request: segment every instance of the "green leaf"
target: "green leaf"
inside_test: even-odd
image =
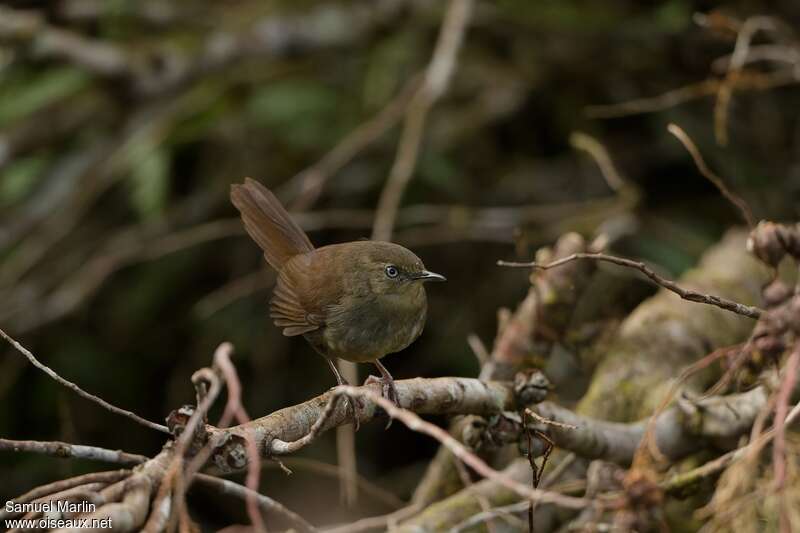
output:
[[[162,213],[166,204],[169,191],[169,175],[171,163],[171,154],[169,150],[162,146],[153,149],[146,153],[141,155],[132,166],[131,179],[132,186],[131,193],[131,202],[142,219],[150,218]]]
[[[256,124],[271,128],[275,136],[298,148],[312,148],[330,143],[336,138],[337,132],[335,127],[337,110],[340,103],[335,92],[321,85],[300,80],[287,80],[271,84],[256,91],[248,103],[248,114]]]
[[[90,78],[86,73],[78,69],[70,67],[49,68],[49,70],[30,76],[26,76],[0,85],[0,127],[6,126],[18,120],[51,104],[76,93],[88,85]]]
[[[47,165],[49,158],[45,156],[33,156],[16,160],[9,165],[0,175],[0,206],[8,206],[13,204],[25,197],[33,188]]]

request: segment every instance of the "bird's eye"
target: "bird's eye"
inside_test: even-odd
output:
[[[393,265],[387,265],[385,268],[385,272],[388,278],[395,278],[399,275],[399,271],[397,267]]]

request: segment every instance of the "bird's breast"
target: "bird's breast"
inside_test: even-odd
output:
[[[402,350],[414,341],[423,331],[427,310],[427,303],[424,288],[419,286],[403,293],[347,295],[340,304],[331,310],[325,329],[322,333],[329,355],[355,362],[363,362],[376,360],[387,354]]]

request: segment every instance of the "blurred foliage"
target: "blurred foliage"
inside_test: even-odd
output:
[[[36,13],[40,26],[30,35],[17,35],[0,22],[0,242],[0,324],[60,373],[107,399],[156,421],[193,398],[189,377],[224,339],[234,343],[248,411],[257,416],[306,399],[333,385],[327,367],[304,342],[282,337],[266,316],[270,277],[254,244],[240,231],[227,198],[229,184],[255,176],[291,203],[298,189],[285,186],[391,101],[411,77],[426,66],[441,18],[441,4],[398,0],[372,2],[152,0],[19,0],[8,3],[19,12]],[[798,217],[800,125],[797,87],[735,95],[731,109],[731,147],[719,148],[713,140],[713,99],[704,99],[654,113],[607,120],[588,120],[584,108],[655,95],[708,77],[712,60],[731,51],[733,44],[692,24],[692,14],[718,7],[717,1],[632,2],[503,0],[479,3],[450,91],[433,110],[413,181],[407,189],[396,240],[415,249],[431,269],[447,274],[449,283],[429,289],[430,312],[425,334],[409,349],[384,361],[396,377],[476,374],[478,366],[464,339],[473,331],[491,345],[499,306],[513,307],[527,290],[526,274],[494,267],[496,258],[526,258],[565,231],[615,230],[614,250],[651,261],[672,276],[679,275],[729,226],[740,223],[736,213],[697,172],[685,151],[664,129],[668,122],[680,123],[695,140],[708,161],[753,207],[758,216],[780,219]],[[65,439],[146,454],[155,453],[162,438],[64,392],[6,348],[0,350],[0,435],[11,438]],[[399,130],[394,127],[330,177],[312,211],[325,219],[310,235],[317,245],[369,236],[369,221],[337,210],[373,210],[394,156]],[[375,423],[357,434],[362,473],[405,498],[436,446],[396,425],[387,434]],[[304,473],[288,479],[269,470],[263,486],[290,506],[313,495],[319,503],[308,514],[319,522],[339,520],[335,479],[312,484]],[[605,144],[621,173],[642,192],[639,205],[608,209],[617,203],[593,161],[568,146],[571,131],[589,132]],[[63,474],[84,471],[88,465],[3,454],[1,500]],[[45,35],[59,29],[122,52],[125,66],[111,73],[85,63],[70,49],[49,50]],[[739,17],[768,12],[797,27],[800,7],[795,1],[758,2],[728,1],[724,10]],[[304,454],[330,462],[336,461],[332,434]],[[486,221],[465,208],[516,207],[516,211],[485,213]],[[387,510],[366,495],[359,514]],[[520,222],[519,215],[528,208],[557,209]]]

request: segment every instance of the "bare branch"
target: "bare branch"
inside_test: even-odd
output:
[[[69,61],[94,73],[105,76],[116,76],[125,72],[129,66],[129,57],[124,51],[106,41],[95,40],[49,25],[44,17],[34,12],[25,12],[0,6],[0,40],[7,42],[24,41],[31,41],[39,57],[54,58]]]
[[[717,92],[717,97],[714,112],[715,135],[719,144],[724,147],[728,142],[728,108],[736,81],[749,54],[750,44],[756,33],[760,31],[777,32],[781,25],[773,17],[756,16],[746,19],[739,29],[734,50],[729,63],[727,72]]]
[[[290,443],[304,438],[320,420],[332,397],[340,389],[334,389],[300,404],[289,407],[242,425],[224,429],[209,427],[210,438],[225,442],[213,452],[212,459],[215,466],[225,473],[244,469],[247,463],[232,458],[245,456],[242,441],[245,434],[250,433],[256,438],[259,448],[265,456],[276,455],[276,450],[284,450]],[[401,406],[414,409],[416,413],[459,414],[488,414],[517,409],[513,384],[505,382],[483,382],[476,379],[448,377],[438,378],[401,380],[395,381]],[[316,435],[337,426],[352,423],[352,414],[339,402]],[[360,423],[365,423],[381,415],[379,405],[366,400],[363,405],[358,405],[356,411]],[[377,390],[377,385],[364,385],[362,389]],[[292,445],[290,449],[297,450],[298,446]]]
[[[149,421],[141,417],[130,411],[125,410],[115,406],[100,398],[85,391],[75,384],[62,377],[50,368],[40,362],[34,355],[0,328],[0,335],[19,352],[25,356],[35,367],[43,371],[50,377],[62,385],[72,390],[82,397],[96,403],[107,410],[133,420],[146,427],[165,433],[169,434],[169,430],[166,426]]]
[[[750,228],[754,228],[757,222],[750,208],[744,200],[730,189],[721,178],[710,169],[705,162],[697,147],[684,130],[672,122],[667,126],[668,131],[674,135],[681,142],[692,157],[700,173],[716,186],[719,191],[737,208]]]
[[[273,440],[271,448],[271,452],[275,454],[282,455],[294,453],[314,441],[323,430],[323,428],[333,414],[342,396],[338,391],[338,387],[336,392],[331,396],[321,415],[315,422],[308,433],[300,439],[290,442],[284,442],[278,439]]]
[[[372,390],[365,387],[342,386],[334,394],[357,398],[365,398],[378,405],[392,418],[398,420],[412,430],[432,437],[446,447],[461,461],[483,477],[490,479],[511,490],[523,498],[544,503],[550,503],[573,509],[583,508],[590,504],[587,500],[538,489],[532,489],[504,475],[490,466],[469,450],[446,431],[441,428],[422,419],[414,412],[398,407],[392,402],[384,398]]]
[[[460,49],[473,6],[473,0],[450,0],[432,58],[427,69],[423,83],[410,102],[395,160],[384,188],[379,199],[373,229],[372,240],[390,241],[393,232],[395,220],[402,196],[412,176],[415,167],[428,113],[435,103],[446,90],[455,67],[457,54]]]
[[[24,494],[10,499],[16,503],[28,503],[48,496],[49,495],[65,491],[77,487],[94,483],[103,483],[109,485],[124,479],[131,475],[131,471],[126,469],[121,470],[116,470],[90,473],[54,482],[40,486]],[[7,512],[3,507],[0,511],[0,519],[13,518],[17,514]]]
[[[81,445],[55,441],[12,440],[0,438],[0,451],[31,452],[62,458],[68,458],[85,459],[125,465],[133,465],[145,462],[148,458],[142,455],[128,453],[120,450],[113,450],[92,446]]]
[[[677,474],[662,482],[661,486],[665,491],[679,493],[689,486],[705,478],[713,476],[724,470],[734,462],[744,457],[754,450],[762,448],[776,436],[776,429],[774,428],[762,434],[755,440],[687,472]],[[800,403],[797,403],[787,415],[783,422],[785,426],[789,426],[800,417]]]
[[[519,262],[497,261],[498,266],[531,268],[545,270],[558,267],[579,259],[588,259],[607,262],[635,269],[641,272],[656,284],[678,295],[685,300],[715,306],[746,317],[757,319],[762,315],[763,310],[757,307],[738,303],[718,296],[704,294],[690,289],[682,288],[673,281],[664,278],[658,275],[649,267],[645,263],[600,253],[576,253],[547,264],[541,264],[534,262]]]
[[[249,503],[251,501],[255,502],[259,511],[263,513],[273,513],[281,515],[285,518],[299,531],[306,533],[313,533],[319,531],[299,515],[288,509],[280,503],[249,488],[229,480],[223,479],[200,473],[195,475],[195,479],[203,484],[213,488],[221,494],[228,494],[242,499]]]
[[[603,176],[606,182],[611,189],[616,192],[620,191],[626,186],[627,182],[619,173],[614,164],[606,148],[598,140],[591,136],[580,132],[574,132],[570,135],[569,142],[574,148],[585,151],[593,158],[600,169]]]
[[[775,474],[774,483],[776,490],[782,490],[786,480],[786,420],[789,409],[789,403],[800,373],[800,342],[796,342],[796,345],[785,365],[785,375],[780,385],[778,392],[775,411],[775,435],[773,449],[773,466]]]
[[[724,81],[716,78],[710,78],[705,80],[668,91],[658,96],[637,99],[617,104],[588,106],[584,111],[589,118],[609,119],[660,111],[697,99],[715,95]],[[767,73],[747,71],[742,71],[732,81],[733,86],[736,90],[745,91],[762,91],[782,86],[795,84],[800,81],[793,69]]]
[[[228,399],[219,427],[225,427],[234,417],[240,424],[249,422],[250,418],[241,402],[241,392],[242,388],[235,368],[230,359],[233,347],[230,343],[223,343],[216,351],[214,355],[214,365],[224,377],[228,393]],[[261,514],[258,510],[261,501],[257,498],[260,481],[261,464],[256,443],[252,436],[248,435],[246,441],[249,458],[246,480],[247,489],[245,495],[248,514],[256,531],[267,531]]]
[[[325,533],[358,533],[371,530],[390,531],[394,530],[399,522],[414,515],[422,509],[423,505],[415,503],[388,514],[363,518],[352,523],[324,529]]]
[[[333,477],[337,479],[351,475],[339,465],[302,457],[288,457],[281,460],[287,467],[293,470],[304,470],[318,474]],[[406,502],[390,491],[360,475],[356,474],[355,481],[362,492],[371,498],[384,504],[391,509],[399,509],[405,506]],[[275,462],[267,462],[261,466],[267,468],[271,467],[278,468],[282,466]]]
[[[291,205],[292,210],[303,210],[311,206],[318,198],[326,181],[348,163],[360,152],[398,123],[420,85],[420,75],[412,77],[395,97],[376,115],[359,126],[349,134],[315,164],[295,176],[281,188],[284,189],[299,188],[298,196]]]

